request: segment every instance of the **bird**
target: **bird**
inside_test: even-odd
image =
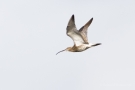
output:
[[[56,55],[61,52],[65,51],[76,52],[81,52],[86,50],[92,47],[94,47],[100,45],[101,45],[101,43],[97,43],[93,44],[88,42],[87,34],[88,30],[88,28],[92,22],[93,20],[93,18],[92,18],[83,26],[78,30],[77,29],[75,23],[75,18],[74,13],[69,20],[66,30],[66,32],[67,36],[68,36],[73,40],[74,44],[72,47],[67,47],[66,49],[62,50],[57,53],[56,54]]]

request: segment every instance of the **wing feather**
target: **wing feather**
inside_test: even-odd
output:
[[[74,15],[72,15],[68,23],[67,28],[67,34],[71,39],[72,37],[72,41],[73,40],[75,45],[78,46],[83,44],[84,43],[85,43],[80,33],[76,28],[75,22]]]
[[[89,43],[88,42],[87,34],[88,28],[92,22],[93,20],[93,18],[91,18],[86,24],[79,29],[79,31],[81,35],[85,42],[85,43]]]

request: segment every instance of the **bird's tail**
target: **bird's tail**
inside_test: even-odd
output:
[[[102,44],[100,43],[96,43],[96,44],[91,45],[93,46],[97,46]]]

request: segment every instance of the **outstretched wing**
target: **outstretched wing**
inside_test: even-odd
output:
[[[93,20],[93,18],[91,18],[86,24],[79,29],[79,31],[81,35],[85,42],[85,43],[89,43],[88,42],[87,34],[88,28],[92,22]]]
[[[75,22],[74,15],[72,15],[68,23],[67,28],[67,34],[71,39],[72,37],[72,41],[73,40],[75,45],[78,46],[83,44],[84,43],[85,43],[80,33],[76,28]]]

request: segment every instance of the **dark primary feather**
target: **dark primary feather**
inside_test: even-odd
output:
[[[93,18],[91,18],[86,24],[79,29],[79,31],[83,38],[86,43],[88,43],[87,32],[88,28],[92,22],[93,20]]]
[[[84,32],[87,36],[87,32],[88,28],[89,27],[93,20],[93,18],[91,18],[86,24],[79,29],[79,32]]]
[[[75,45],[78,46],[85,43],[81,35],[77,29],[76,28],[75,22],[74,15],[72,15],[68,23],[67,28],[67,35],[73,39],[71,40],[73,40]]]

